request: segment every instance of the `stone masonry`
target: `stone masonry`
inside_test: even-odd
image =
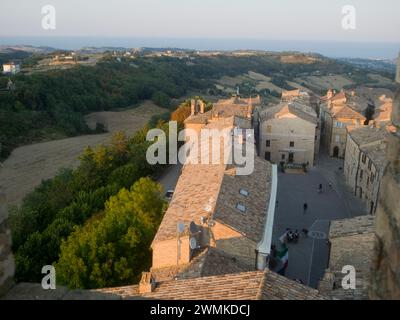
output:
[[[379,206],[376,215],[376,230],[375,251],[372,266],[372,271],[370,287],[370,297],[373,299],[400,299],[400,207],[398,203],[398,198],[400,194],[400,88],[398,88],[394,101],[392,115],[392,123],[396,128],[396,132],[391,134],[388,139],[388,144],[387,153],[389,164],[385,172],[382,182],[382,188],[380,195]],[[400,72],[400,61],[398,67],[398,72]],[[396,83],[400,83],[399,76]]]
[[[7,221],[6,216],[5,195],[0,191],[0,296],[7,292],[11,288],[13,284],[14,268],[15,270],[13,255],[11,249],[11,233]]]

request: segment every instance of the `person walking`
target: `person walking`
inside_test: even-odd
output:
[[[322,193],[322,184],[319,184],[319,186],[318,193]]]
[[[303,206],[303,214],[305,214],[306,213],[308,208],[308,204],[306,203],[304,203]]]

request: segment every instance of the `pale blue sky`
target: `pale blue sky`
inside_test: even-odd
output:
[[[290,40],[367,41],[379,41],[400,42],[400,0],[220,0],[52,0],[0,0],[0,37],[15,36],[38,36],[42,37],[57,36],[124,37],[213,38],[246,38]],[[41,28],[41,7],[47,4],[55,5],[57,15],[57,28],[53,31],[46,31]],[[342,5],[354,5],[357,11],[357,30],[346,31],[341,28]]]

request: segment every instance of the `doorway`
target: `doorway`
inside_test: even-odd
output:
[[[333,150],[333,157],[338,158],[339,156],[339,147],[335,146]]]

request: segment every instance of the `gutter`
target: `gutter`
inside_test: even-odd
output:
[[[264,231],[263,235],[262,240],[258,243],[256,251],[256,268],[259,270],[264,270],[268,265],[268,261],[270,256],[272,240],[273,228],[275,211],[276,203],[277,190],[278,178],[277,165],[272,163],[272,172],[271,190],[268,207],[266,214],[267,215],[266,220],[264,227]]]

